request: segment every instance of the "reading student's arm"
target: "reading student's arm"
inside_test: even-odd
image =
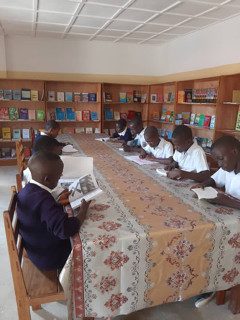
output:
[[[228,196],[228,194],[222,192],[218,192],[218,194],[216,198],[212,199],[208,199],[208,202],[215,204],[223,205],[226,206],[231,207],[236,209],[240,209],[240,200],[236,198],[234,198],[230,196]]]
[[[171,163],[164,167],[166,168],[163,168],[167,171],[170,171],[176,168],[178,168],[178,162],[177,162],[173,160]]]
[[[191,189],[200,188],[204,189],[206,187],[210,186],[216,188],[216,185],[214,180],[210,177],[208,179],[199,184],[195,185],[192,187],[191,188]]]
[[[159,162],[161,164],[169,165],[171,164],[173,159],[172,156],[168,158],[156,158],[155,156],[151,155],[147,155],[146,160],[151,161]]]
[[[91,202],[91,200],[87,202],[83,199],[81,202],[81,206],[79,210],[78,215],[76,216],[79,220],[81,224],[82,224],[85,219],[89,206]]]
[[[139,158],[142,159],[143,159],[147,157],[147,153],[142,147],[140,153]]]
[[[206,170],[201,172],[195,173],[197,172],[189,172],[181,170],[175,170],[168,173],[168,177],[172,179],[190,179],[198,182],[202,182],[206,180],[210,177],[210,171]]]

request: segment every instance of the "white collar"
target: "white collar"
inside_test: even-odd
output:
[[[45,132],[41,131],[40,134],[41,135],[47,135]]]
[[[118,133],[120,137],[121,136],[124,136],[127,130],[127,126],[123,131]]]
[[[49,188],[36,181],[32,179],[31,178],[30,183],[34,184],[47,191],[50,193],[52,193],[52,190]]]

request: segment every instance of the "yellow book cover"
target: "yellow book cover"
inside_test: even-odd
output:
[[[38,101],[38,91],[36,90],[31,90],[31,100],[34,101]]]
[[[160,115],[159,111],[153,111],[153,120],[159,120],[160,116]]]
[[[185,91],[183,90],[179,90],[178,93],[178,103],[182,103],[185,102]]]
[[[237,102],[235,103],[240,102],[240,90],[233,90],[232,101],[233,102]]]
[[[9,127],[3,127],[2,130],[2,139],[11,139],[11,128]]]

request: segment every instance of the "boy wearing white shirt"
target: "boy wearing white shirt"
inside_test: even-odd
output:
[[[140,152],[141,151],[140,147],[142,147],[146,146],[146,142],[144,137],[144,133],[145,129],[143,127],[142,121],[140,117],[136,116],[137,117],[132,118],[129,125],[132,135],[133,136],[135,141],[137,141],[137,147],[139,148],[134,148],[134,147],[125,143],[122,145],[125,152],[129,152],[134,151]]]
[[[210,174],[209,168],[204,150],[198,145],[196,141],[193,141],[192,132],[190,128],[184,125],[180,125],[173,131],[172,140],[175,150],[173,157],[173,162],[169,165],[164,168],[169,171],[167,176],[172,179],[189,179],[197,181],[202,182],[209,178]]]
[[[167,141],[162,138],[160,139],[157,128],[153,126],[150,126],[145,129],[144,133],[144,137],[147,144],[147,145],[142,147],[141,152],[142,153],[138,156],[142,159],[146,158],[146,160],[159,162],[160,163],[165,164],[169,164],[172,162],[173,156],[173,147],[171,143]]]

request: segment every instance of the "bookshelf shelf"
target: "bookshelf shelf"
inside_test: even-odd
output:
[[[196,126],[192,125],[186,125],[189,127],[193,129],[204,130],[208,130],[213,132],[214,130],[209,128],[209,127]]]
[[[174,125],[174,123],[172,122],[170,122],[158,120],[151,119],[150,121],[153,122],[166,124],[170,125]]]
[[[33,123],[38,122],[42,122],[42,123],[46,121],[44,120],[40,120],[24,119],[19,119],[17,120],[0,120],[1,123],[9,122],[11,123],[15,122],[13,123],[30,123],[35,122]]]
[[[240,131],[235,130],[223,129],[219,129],[215,131],[229,135],[240,135]]]
[[[45,101],[49,104],[57,104],[55,103],[60,104],[85,104],[83,105],[88,104],[97,104],[102,102],[94,101]]]
[[[239,106],[240,104],[240,102],[224,102],[222,103],[226,105],[230,105]]]
[[[0,143],[17,143],[15,142],[19,140],[17,138],[16,140],[10,139],[12,140],[4,139],[0,139]],[[33,141],[30,139],[22,139],[22,142],[25,143],[30,143]]]
[[[135,102],[104,102],[103,105],[143,105],[141,106],[147,105],[147,103]]]
[[[85,120],[81,121],[67,120],[55,120],[56,122],[61,123],[76,123],[80,124],[89,123],[100,123],[100,120]]]
[[[189,106],[194,105],[204,105],[215,106],[218,104],[216,103],[202,103],[190,102],[192,103],[188,102],[185,102],[181,103],[176,103],[179,105],[191,105]]]
[[[45,103],[45,101],[41,100],[17,100],[11,99],[13,100],[2,99],[1,101],[0,99],[0,103],[3,102],[7,102],[16,103],[20,102],[29,103]]]
[[[15,165],[17,164],[17,159],[15,158],[0,158],[0,166],[4,166]]]

